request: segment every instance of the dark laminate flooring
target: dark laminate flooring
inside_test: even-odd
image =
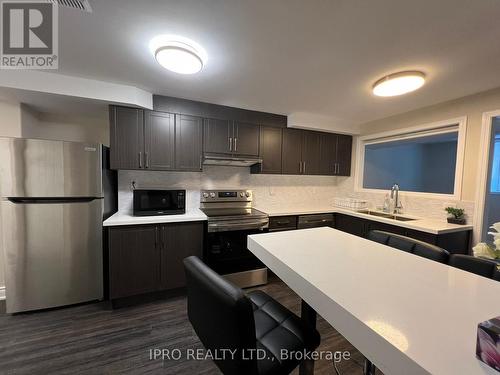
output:
[[[7,374],[200,374],[219,374],[218,368],[209,360],[150,360],[150,349],[158,348],[167,349],[179,349],[184,353],[189,349],[203,349],[186,317],[186,297],[175,297],[170,299],[111,311],[104,308],[102,304],[89,304],[47,311],[14,315],[0,315],[0,374]],[[321,333],[322,343],[319,350],[347,350],[351,352],[353,359],[340,362],[337,366],[342,374],[361,374],[362,357],[351,345],[326,322],[322,318],[318,318],[318,329]],[[283,283],[277,279],[272,279],[269,284],[260,288],[268,293],[297,314],[300,310],[300,299]],[[316,362],[316,374],[335,374],[332,363],[326,360]]]

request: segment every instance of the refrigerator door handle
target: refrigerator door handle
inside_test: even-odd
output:
[[[100,198],[92,197],[77,197],[73,198],[63,197],[36,198],[22,197],[21,198],[17,197],[10,197],[6,199],[12,203],[19,204],[51,204],[60,203],[58,204],[65,203],[83,203],[90,202],[94,200]]]

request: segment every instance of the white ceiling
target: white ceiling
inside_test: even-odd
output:
[[[500,34],[500,0],[424,0],[412,1],[390,0],[365,1],[359,0],[197,0],[170,1],[90,0],[94,12],[89,14],[66,8],[60,8],[59,73],[131,85],[156,93],[233,106],[296,116],[306,126],[336,129],[355,129],[354,125],[500,86],[500,52],[498,39]],[[157,64],[148,49],[149,40],[159,34],[178,34],[195,40],[207,49],[208,61],[203,71],[195,76],[184,76],[166,71]],[[425,71],[429,81],[420,91],[396,98],[378,98],[371,94],[372,83],[386,74],[408,69]]]

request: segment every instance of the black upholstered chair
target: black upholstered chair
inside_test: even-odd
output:
[[[497,281],[500,281],[500,271],[497,269],[496,269],[492,278]]]
[[[409,252],[422,257],[442,263],[448,263],[449,256],[449,252],[437,246],[421,241],[408,237],[392,233],[375,230],[371,230],[368,235],[368,239],[396,248],[403,251]]]
[[[452,254],[449,261],[449,265],[460,269],[474,273],[478,275],[483,276],[489,278],[493,278],[498,277],[496,274],[496,263],[488,260],[487,259],[483,259],[468,255],[456,254]]]
[[[188,310],[188,317],[200,340],[207,350],[220,353],[222,349],[231,349],[236,354],[213,360],[223,374],[253,375],[288,374],[301,362],[297,359],[282,359],[280,353],[281,349],[292,351],[313,351],[320,343],[320,333],[262,291],[254,291],[246,294],[240,289],[220,276],[202,262],[199,258],[192,256],[184,260],[187,284]],[[259,353],[266,353],[265,358],[261,359],[255,355],[255,349],[260,349]]]

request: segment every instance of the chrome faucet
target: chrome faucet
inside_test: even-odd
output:
[[[391,188],[391,193],[390,197],[394,200],[394,206],[393,213],[395,214],[399,214],[402,208],[403,208],[400,201],[399,197],[399,193],[400,189],[399,184],[396,183],[395,182]]]

